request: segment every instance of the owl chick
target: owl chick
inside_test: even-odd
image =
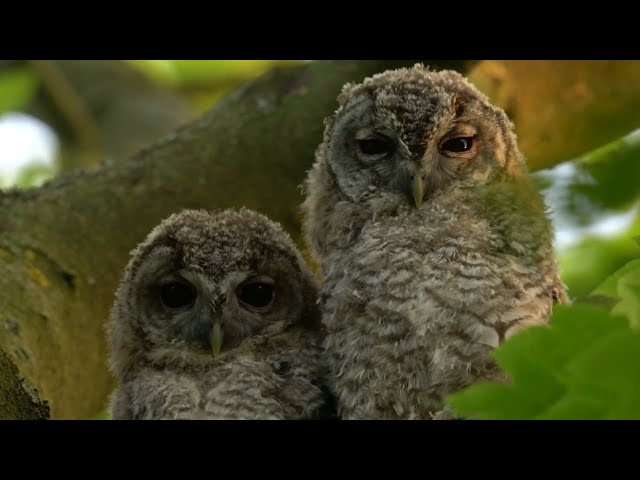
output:
[[[322,357],[322,331],[317,303],[317,287],[311,274],[290,238],[279,225],[253,211],[243,209],[218,212],[188,211],[172,215],[151,231],[147,238],[134,250],[117,293],[108,328],[111,349],[110,366],[119,383],[111,401],[112,419],[316,419],[327,411],[327,395],[324,386],[325,369]]]
[[[552,230],[543,201],[531,179],[517,144],[512,124],[502,110],[490,104],[487,98],[455,71],[433,72],[418,64],[413,68],[388,71],[343,88],[336,113],[326,121],[325,135],[305,185],[305,235],[323,276],[322,300],[323,321],[327,328],[326,351],[339,410],[346,419],[424,419],[449,417],[443,399],[448,394],[483,379],[504,379],[489,352],[521,328],[547,322],[554,303],[567,301],[564,285],[560,282],[552,245]]]

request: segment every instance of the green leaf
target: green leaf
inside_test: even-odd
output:
[[[632,327],[636,328],[640,326],[640,259],[630,263],[635,267],[627,272],[620,279],[617,286],[618,297],[622,300],[613,308],[612,313],[624,315],[628,317]]]
[[[552,404],[540,414],[532,419],[543,420],[583,420],[588,419],[601,418],[605,416],[607,412],[607,405],[598,399],[595,399],[588,395],[574,392],[570,392],[563,396],[556,402]]]
[[[621,393],[627,391],[637,391],[640,395],[640,377],[638,370],[640,363],[640,335],[632,332],[627,328],[619,328],[607,335],[589,348],[572,358],[567,367],[567,371],[575,387],[583,391],[603,393],[608,391]],[[625,321],[620,317],[612,317],[620,320]],[[627,381],[632,379],[636,381]]]
[[[592,295],[604,295],[615,299],[618,301],[613,308],[611,313],[627,316],[630,322],[633,327],[640,327],[640,259],[636,259],[627,263],[613,274],[610,276],[593,291]]]
[[[604,295],[616,298],[618,297],[618,283],[620,279],[634,270],[640,272],[640,259],[636,259],[627,263],[609,277],[591,292],[594,294]]]
[[[579,171],[572,189],[572,195],[578,199],[580,194],[585,195],[598,206],[617,209],[627,207],[637,200],[640,193],[640,184],[637,180],[640,176],[640,131],[635,131],[626,136],[589,153],[575,164]]]
[[[27,67],[15,68],[0,73],[0,114],[10,111],[15,111],[23,109],[30,100],[35,92],[38,83],[35,74]]]
[[[640,257],[640,250],[635,242],[628,238],[640,231],[640,216],[635,222],[631,230],[619,236],[608,238],[587,238],[579,244],[560,254],[559,259],[562,279],[568,286],[571,297],[575,299],[590,294],[596,288],[607,278],[630,261]],[[614,280],[611,282],[615,285],[618,281]],[[611,297],[610,293],[605,295]]]
[[[595,306],[587,305],[558,305],[555,310],[549,326],[541,327],[532,327],[518,333],[494,352],[495,358],[506,373],[516,380],[517,376],[525,375],[534,368],[541,372],[558,372],[575,356],[596,339],[627,326],[624,321],[616,317],[611,317],[605,310]],[[523,367],[528,365],[535,365],[523,371]],[[537,355],[543,351],[545,355]]]
[[[638,411],[638,400],[637,396],[625,395],[619,399],[614,406],[603,418],[606,420],[640,420],[640,414]]]
[[[547,403],[551,402],[562,394],[562,388],[559,384],[555,386],[555,391],[551,382],[537,395],[532,396],[526,394],[526,389],[504,385],[492,382],[473,385],[467,389],[450,396],[446,399],[456,411],[466,417],[482,420],[515,420],[533,418]]]
[[[511,385],[490,382],[474,385],[446,398],[461,416],[479,419],[579,419],[640,418],[640,375],[637,370],[640,363],[640,333],[631,329],[628,318],[612,313],[594,305],[560,305],[555,310],[549,326],[528,328],[513,336],[493,353],[497,361],[512,381]],[[632,280],[636,280],[636,270],[632,270]],[[637,284],[631,284],[635,296]]]

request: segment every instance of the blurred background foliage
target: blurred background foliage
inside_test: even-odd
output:
[[[264,73],[274,68],[285,68],[301,64],[301,61],[281,60],[272,61],[268,60],[241,61],[233,60],[206,60],[202,61],[184,60],[128,60],[127,63],[143,72],[159,86],[175,89],[186,95],[194,113],[200,113],[210,108],[217,99],[239,84]]]
[[[520,143],[547,201],[557,229],[556,244],[564,280],[575,303],[589,300],[594,289],[629,261],[640,257],[640,247],[633,239],[640,234],[640,61],[481,61],[467,77],[507,112],[515,124]],[[272,69],[296,67],[306,61],[156,60],[96,61],[0,60],[0,188],[31,188],[76,167],[94,168],[103,162],[117,162],[165,136],[213,106],[218,99],[240,85]]]
[[[77,167],[93,167],[104,161],[120,161],[199,115],[214,104],[217,99],[236,86],[273,68],[286,68],[303,63],[299,61],[166,61],[153,60],[135,61],[69,61],[32,60],[28,61],[0,61],[0,122],[6,127],[17,111],[37,118],[55,133],[56,141],[54,158],[7,159],[7,152],[0,158],[0,185],[35,186],[46,177],[30,175],[25,179],[15,172],[11,181],[6,180],[9,161],[18,163],[17,169],[35,162],[47,165],[48,178]],[[30,127],[30,131],[42,131],[46,126],[35,124]],[[34,142],[41,135],[34,132]]]

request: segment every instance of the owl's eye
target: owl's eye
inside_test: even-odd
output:
[[[183,280],[179,280],[164,284],[160,288],[160,298],[164,306],[171,309],[177,309],[191,306],[194,304],[197,297],[197,291],[191,284]]]
[[[370,138],[366,139],[358,140],[358,146],[362,154],[369,156],[373,156],[386,155],[392,153],[394,149],[394,146],[392,142],[386,139],[378,138]]]
[[[474,137],[456,137],[445,140],[440,146],[440,153],[444,154],[451,153],[459,153],[467,151],[471,149],[474,141]]]
[[[264,279],[265,280],[251,280],[239,286],[237,290],[237,296],[243,306],[260,311],[264,311],[268,309],[272,306],[274,298],[274,285],[272,281]]]

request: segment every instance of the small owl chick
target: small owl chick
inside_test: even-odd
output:
[[[317,301],[317,287],[311,274],[290,238],[279,225],[249,209],[216,212],[186,211],[171,216],[158,225],[133,252],[113,306],[108,331],[111,349],[110,366],[119,384],[112,397],[111,414],[113,419],[307,419],[322,416],[328,407],[324,383],[325,369],[322,357],[322,332]]]
[[[324,278],[321,296],[324,322],[327,328],[326,350],[331,371],[331,381],[343,418],[451,418],[451,413],[443,402],[443,397],[478,380],[504,378],[489,352],[522,327],[547,323],[554,302],[567,302],[564,285],[559,280],[552,244],[552,230],[543,201],[528,174],[510,121],[502,110],[490,104],[487,98],[455,71],[434,72],[418,64],[412,69],[391,70],[343,88],[335,115],[327,120],[323,143],[319,147],[305,186],[305,235]]]

